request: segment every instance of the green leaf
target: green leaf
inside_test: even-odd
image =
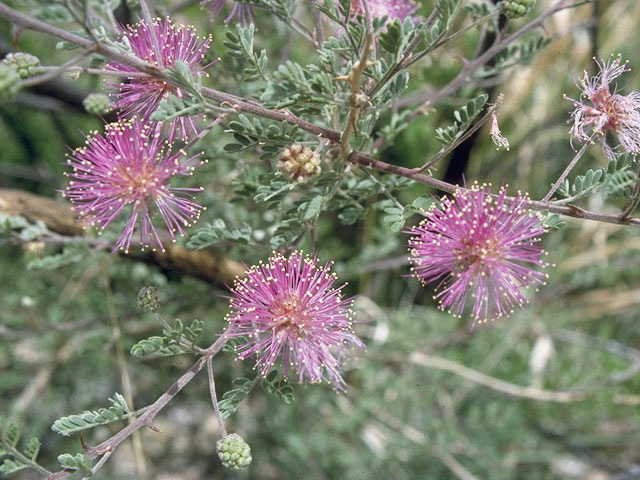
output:
[[[35,461],[39,452],[41,444],[38,438],[32,437],[28,442],[23,452],[27,457],[33,461]]]
[[[51,428],[55,432],[64,436],[69,436],[75,433],[100,425],[111,423],[122,419],[130,412],[124,398],[121,394],[116,393],[113,398],[109,398],[111,406],[107,408],[101,408],[95,411],[85,411],[80,414],[63,417],[55,421]]]
[[[236,388],[230,390],[224,393],[222,399],[217,403],[220,410],[222,417],[226,419],[236,411],[245,397],[250,391],[254,382],[247,378],[235,378],[232,383]]]
[[[27,270],[54,270],[64,266],[76,263],[86,258],[88,252],[88,248],[87,244],[76,243],[65,245],[61,253],[33,259],[27,263]]]
[[[470,124],[481,112],[488,99],[488,95],[483,93],[472,99],[465,105],[459,109],[454,111],[453,114],[456,121],[445,128],[437,128],[435,138],[442,144],[443,148],[453,144],[456,139],[461,136]]]
[[[0,465],[0,473],[4,476],[11,475],[29,467],[19,460],[12,458],[5,458]]]
[[[309,201],[301,204],[298,210],[302,212],[302,219],[306,221],[310,221],[319,215],[324,204],[327,199],[324,195],[320,195],[313,198]]]
[[[20,437],[20,429],[16,423],[10,423],[3,435],[2,440],[8,445],[13,448],[15,448],[17,444]]]
[[[83,470],[90,471],[92,462],[91,458],[81,453],[79,453],[74,455],[67,453],[58,456],[57,459],[61,467],[66,470],[73,470],[71,471]]]

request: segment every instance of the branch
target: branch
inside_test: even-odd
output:
[[[399,175],[430,186],[447,193],[453,193],[458,190],[467,190],[463,188],[426,175],[422,173],[417,173],[415,170],[379,161],[357,152],[353,152],[349,157],[349,161],[364,167],[369,167],[381,171]],[[640,218],[622,218],[618,215],[595,212],[582,209],[572,205],[557,205],[540,201],[528,200],[527,207],[537,211],[547,211],[558,214],[576,218],[598,221],[606,223],[640,226]],[[511,205],[515,199],[512,197],[506,197],[504,202]]]
[[[539,17],[507,37],[503,38],[499,37],[494,44],[481,55],[471,61],[467,61],[456,77],[445,86],[433,94],[418,108],[408,117],[409,122],[419,116],[432,105],[438,102],[471,81],[471,74],[501,51],[504,47],[516,40],[525,34],[543,25],[548,18],[562,10],[575,7],[577,5],[566,5],[566,0],[559,0],[555,5],[545,12]]]
[[[0,15],[24,27],[44,32],[77,44],[86,48],[95,48],[96,52],[115,60],[125,63],[143,72],[167,82],[173,83],[166,72],[135,57],[122,54],[104,45],[96,45],[91,41],[35,19],[14,10],[0,3]],[[343,138],[340,132],[315,125],[299,117],[284,109],[279,110],[267,109],[258,103],[210,88],[203,88],[202,92],[205,97],[230,105],[234,110],[296,125],[306,131],[340,145]],[[434,94],[424,105],[429,106],[457,89],[468,81],[471,73],[491,58],[506,45],[528,32],[542,25],[547,18],[560,11],[577,5],[566,5],[566,0],[559,0],[553,7],[535,20],[508,37],[497,41],[485,53],[474,60],[466,63],[462,71],[445,87]],[[385,163],[371,158],[359,152],[352,152],[348,160],[359,165],[406,177],[448,193],[452,193],[461,188],[454,185],[414,171],[410,169]],[[620,216],[588,211],[572,205],[555,205],[546,202],[530,201],[528,207],[540,211],[548,211],[571,217],[625,225],[640,225],[640,218],[624,218]],[[412,119],[420,114],[418,110],[408,118]],[[507,204],[514,201],[512,197],[507,197]]]
[[[204,250],[193,251],[178,246],[174,243],[166,242],[166,251],[131,251],[127,254],[120,251],[119,255],[157,265],[164,269],[184,273],[219,285],[232,283],[236,277],[244,275],[244,267],[239,263]],[[76,241],[75,237],[79,237],[77,241],[91,241],[89,237],[83,237],[85,233],[82,223],[77,221],[68,203],[37,195],[19,190],[0,188],[0,212],[8,215],[25,217],[31,223],[42,221],[49,230],[67,238],[60,241]],[[111,247],[105,243],[101,241],[100,246],[106,248]]]
[[[111,452],[134,432],[146,425],[153,429],[153,419],[195,376],[210,359],[220,351],[228,339],[226,330],[207,350],[205,354],[196,361],[170,388],[150,406],[144,412],[144,413],[133,422],[110,438],[95,447],[85,446],[86,453],[89,457],[94,458]]]
[[[541,389],[533,387],[523,387],[484,374],[459,363],[439,357],[429,356],[419,352],[413,352],[409,357],[409,362],[418,365],[445,371],[452,373],[470,381],[514,397],[560,403],[572,403],[587,400],[590,396],[584,391],[554,391]],[[640,405],[640,395],[614,395],[612,399],[613,403],[628,405]]]

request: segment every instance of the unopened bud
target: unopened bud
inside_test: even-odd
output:
[[[501,8],[503,12],[507,17],[512,19],[521,17],[525,15],[531,11],[535,4],[537,0],[506,0],[502,2]]]
[[[142,288],[139,292],[137,299],[137,303],[139,308],[146,312],[154,312],[158,309],[159,305],[159,297],[157,288],[153,286],[147,286]]]
[[[20,76],[14,69],[3,64],[0,64],[0,101],[5,100],[10,100],[16,95],[20,88]]]
[[[319,155],[309,148],[298,143],[286,147],[282,152],[278,164],[279,169],[288,177],[297,181],[302,182],[311,177],[319,174],[321,170]]]
[[[216,446],[216,450],[221,461],[224,466],[232,470],[244,470],[249,466],[252,460],[250,447],[241,436],[235,433],[232,433],[217,441]]]
[[[112,104],[111,101],[107,95],[99,93],[92,93],[85,97],[83,101],[83,105],[86,111],[91,114],[99,116],[108,113],[111,109]]]
[[[8,53],[4,59],[3,58],[2,64],[7,66],[15,70],[19,77],[23,79],[37,75],[42,73],[42,69],[39,58],[28,53],[20,52]]]

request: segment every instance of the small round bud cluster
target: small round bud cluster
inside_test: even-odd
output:
[[[527,14],[534,6],[537,0],[505,0],[502,4],[501,8],[503,13],[509,18],[513,19],[521,17]]]
[[[319,174],[321,170],[319,156],[309,148],[298,143],[294,143],[283,150],[278,163],[278,167],[286,176],[299,182],[302,182],[311,177]]]
[[[216,450],[221,461],[224,466],[232,470],[244,470],[249,466],[252,460],[250,447],[241,436],[235,433],[232,433],[217,441],[216,446]]]
[[[28,53],[20,52],[8,53],[1,63],[15,70],[19,77],[23,79],[37,75],[42,73],[42,69],[39,58]]]
[[[159,297],[157,288],[153,286],[147,286],[142,288],[139,292],[137,299],[137,303],[139,308],[146,312],[154,312],[158,309],[159,305]]]
[[[108,113],[111,109],[112,103],[108,96],[104,94],[98,93],[91,93],[83,99],[83,105],[86,111],[90,114],[99,116]]]
[[[5,100],[9,100],[16,95],[20,88],[20,77],[14,69],[3,64],[0,64],[0,101]]]

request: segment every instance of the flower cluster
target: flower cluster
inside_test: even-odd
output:
[[[548,266],[541,259],[544,252],[537,244],[540,236],[545,232],[538,218],[526,212],[528,197],[518,194],[510,204],[506,200],[506,191],[503,187],[497,195],[492,195],[491,187],[474,185],[469,190],[459,189],[452,198],[442,198],[440,206],[435,206],[425,214],[426,218],[418,225],[408,231],[412,236],[409,241],[410,257],[414,273],[425,284],[439,280],[439,291],[434,298],[438,300],[441,309],[445,309],[457,316],[462,316],[470,297],[473,325],[510,315],[516,305],[522,306],[526,301],[521,289],[532,285],[544,283],[548,275],[534,268]]]
[[[193,27],[173,24],[169,18],[155,20],[150,27],[145,21],[128,27],[124,33],[134,55],[143,60],[164,69],[174,67],[178,61],[187,66],[194,77],[207,76],[201,63],[209,47],[211,37],[206,38],[203,42],[197,35]],[[124,118],[140,117],[143,121],[148,122],[160,103],[165,100],[172,94],[180,98],[184,95],[182,89],[157,78],[136,75],[138,70],[128,65],[118,62],[111,62],[105,68],[106,73],[132,74],[126,83],[109,84],[118,98],[113,107],[121,109]],[[172,134],[177,130],[184,139],[199,132],[193,117],[178,117],[172,121]]]
[[[177,175],[191,175],[194,169],[203,163],[195,156],[190,157],[183,151],[171,153],[169,143],[161,140],[160,125],[144,124],[137,120],[113,123],[106,126],[104,135],[96,133],[87,138],[85,146],[77,149],[70,154],[67,163],[74,170],[66,175],[72,179],[63,195],[74,203],[74,208],[81,218],[96,226],[102,231],[130,204],[131,212],[125,228],[112,250],[121,248],[128,252],[137,223],[139,227],[140,242],[143,246],[156,245],[163,248],[161,239],[152,221],[153,207],[157,209],[168,229],[170,237],[175,240],[175,233],[184,234],[183,228],[188,226],[199,217],[202,207],[184,196],[185,192],[201,191],[201,188],[178,188],[169,186],[170,180]]]
[[[616,135],[624,151],[631,154],[640,154],[640,92],[634,91],[627,95],[623,95],[611,92],[610,85],[613,80],[629,70],[626,65],[621,63],[621,56],[617,57],[607,62],[595,60],[600,71],[594,76],[590,76],[585,72],[579,86],[582,91],[579,101],[564,97],[574,102],[575,108],[571,114],[573,118],[573,125],[571,129],[572,137],[583,143],[592,141],[594,135],[599,136],[606,155],[610,158],[616,158],[615,150],[606,143],[606,133],[610,132]]]
[[[331,264],[319,267],[316,258],[305,256],[300,252],[294,252],[287,258],[275,252],[267,261],[249,269],[245,279],[237,280],[232,290],[233,294],[230,303],[231,311],[228,317],[229,324],[228,335],[236,337],[248,337],[247,341],[236,347],[239,359],[256,356],[256,367],[262,375],[266,376],[280,356],[283,376],[288,377],[290,366],[296,370],[299,382],[320,382],[327,379],[338,390],[344,390],[345,385],[339,370],[351,347],[366,348],[354,332],[352,326],[351,300],[342,298],[341,287],[334,288],[335,274],[330,273]]]
[[[283,150],[278,161],[278,167],[287,177],[299,182],[303,182],[309,178],[320,174],[321,171],[319,155],[309,148],[298,143],[294,143]]]

